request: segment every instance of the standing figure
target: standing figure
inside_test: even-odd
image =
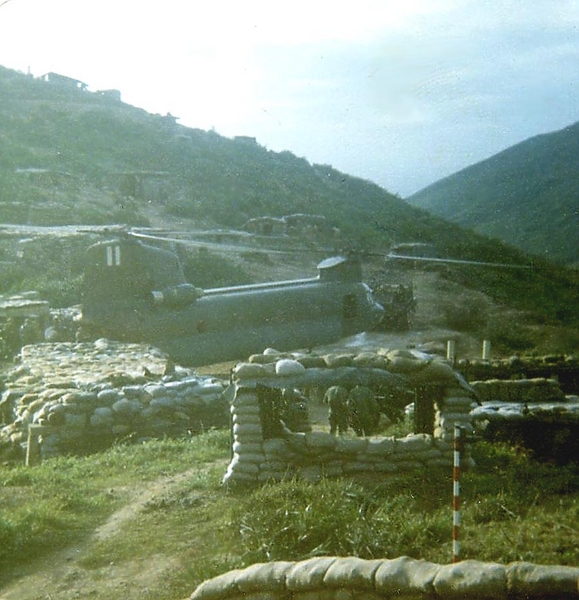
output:
[[[380,416],[378,403],[371,389],[365,386],[358,385],[351,390],[347,402],[350,423],[357,436],[364,436],[371,435],[377,430]]]
[[[39,319],[35,317],[27,317],[20,327],[19,332],[21,346],[24,346],[39,343],[44,340],[44,334]]]
[[[20,351],[22,345],[20,335],[20,327],[23,321],[16,317],[9,317],[6,322],[3,332],[3,336],[5,349],[6,359],[9,360],[13,360]]]
[[[343,386],[331,386],[326,392],[324,396],[324,403],[329,405],[328,415],[330,427],[330,433],[333,435],[346,433],[348,429],[348,392]]]
[[[309,414],[307,397],[295,388],[284,388],[282,391],[282,401],[281,416],[282,420],[290,431],[297,432],[307,432],[311,431],[311,426],[309,420]]]

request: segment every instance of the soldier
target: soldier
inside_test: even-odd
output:
[[[326,392],[324,396],[324,401],[329,407],[328,415],[330,427],[330,433],[333,435],[346,433],[348,429],[348,408],[347,404],[348,398],[348,392],[343,386],[331,386]]]
[[[302,393],[295,389],[291,388],[284,388],[282,391],[282,420],[290,431],[299,432],[306,432],[311,431],[311,426],[309,422],[309,415],[307,398]]]
[[[3,335],[6,356],[7,360],[13,360],[19,352],[21,348],[20,327],[22,323],[21,319],[14,317],[9,317],[4,328]]]
[[[372,435],[377,429],[380,417],[379,406],[372,390],[367,387],[359,385],[353,388],[348,397],[347,404],[350,423],[357,436],[363,436]]]
[[[19,330],[20,340],[21,346],[24,346],[39,343],[43,341],[44,337],[41,325],[39,319],[34,317],[29,317],[24,320]]]
[[[256,387],[260,410],[260,418],[262,429],[263,438],[268,439],[282,437],[284,432],[284,424],[281,419],[281,411],[283,402],[281,390],[258,384]]]

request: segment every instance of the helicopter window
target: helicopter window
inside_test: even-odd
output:
[[[106,249],[107,266],[121,266],[121,251],[120,246],[116,245],[117,246],[107,246]]]
[[[348,294],[343,297],[343,317],[346,319],[350,319],[354,318],[358,316],[358,310],[357,299],[354,294]]]

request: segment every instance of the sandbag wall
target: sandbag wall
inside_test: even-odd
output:
[[[509,422],[531,420],[539,418],[579,423],[579,396],[573,395],[565,395],[556,380],[550,379],[534,378],[536,379],[475,381],[471,384],[479,399],[480,405],[473,410],[471,415],[474,422],[487,421],[500,421],[505,420]]]
[[[565,402],[565,395],[560,386],[558,381],[554,379],[540,378],[534,378],[532,379],[492,379],[476,381],[471,382],[471,385],[476,392],[479,400],[482,402],[497,401],[520,403],[547,402]]]
[[[23,454],[30,427],[40,426],[43,456],[86,452],[107,447],[115,441],[130,436],[136,439],[183,434],[216,426],[225,427],[229,424],[228,404],[222,397],[224,383],[213,378],[196,376],[192,371],[172,366],[164,355],[149,346],[120,343],[98,339],[95,343],[46,343],[22,348],[22,363],[8,375],[0,403],[0,413],[5,424],[0,431],[0,454],[9,458],[17,458]]]
[[[229,599],[258,600],[291,600],[295,599],[340,600],[358,598],[369,600],[388,598],[437,599],[446,600],[491,598],[495,600],[505,600],[509,598],[525,598],[529,600],[547,598],[579,598],[579,567],[547,566],[518,562],[506,565],[469,560],[453,564],[443,565],[405,557],[388,560],[382,559],[366,560],[355,557],[318,557],[299,562],[285,562],[258,563],[243,569],[234,570],[204,582],[190,595],[190,600],[220,600]]]
[[[268,481],[275,481],[294,476],[314,481],[324,477],[338,477],[362,474],[395,473],[424,468],[453,467],[454,428],[457,423],[470,431],[470,411],[473,404],[473,396],[467,386],[459,387],[459,381],[448,376],[444,394],[434,402],[434,435],[414,434],[403,438],[377,437],[351,439],[332,435],[326,431],[292,432],[286,428],[281,435],[270,436],[265,430],[258,389],[262,387],[304,387],[313,381],[319,386],[321,381],[328,387],[338,381],[375,381],[384,384],[380,376],[396,378],[384,380],[390,384],[412,386],[412,381],[383,370],[361,367],[305,368],[299,360],[283,358],[276,361],[276,367],[263,376],[260,364],[249,364],[247,369],[240,365],[233,374],[237,376],[235,395],[231,406],[233,442],[232,457],[224,477],[224,483],[256,485]]]
[[[565,394],[579,394],[579,354],[573,355],[517,356],[506,358],[494,358],[490,360],[459,360],[456,365],[457,370],[470,381],[522,379],[550,379],[554,378],[558,380],[562,389]]]
[[[535,458],[565,464],[572,462],[579,463],[579,396],[563,394],[559,382],[553,379],[536,378],[532,379],[475,381],[472,385],[482,403],[471,412],[472,421],[479,434],[487,440],[504,442],[531,450]]]

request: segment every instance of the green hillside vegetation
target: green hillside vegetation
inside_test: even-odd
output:
[[[179,126],[173,117],[153,114],[126,104],[111,95],[94,93],[61,83],[48,82],[0,67],[0,87],[3,99],[0,109],[0,223],[23,223],[35,225],[77,224],[178,225],[187,228],[241,228],[248,219],[260,216],[279,216],[300,212],[323,215],[342,232],[342,246],[362,251],[387,252],[392,244],[402,242],[424,242],[433,244],[441,257],[525,264],[531,260],[519,250],[472,232],[412,206],[369,181],[346,175],[327,165],[313,165],[289,152],[271,152],[251,138],[228,139],[215,133]],[[578,318],[569,307],[577,305],[577,289],[562,268],[555,276],[550,265],[537,263],[533,272],[461,270],[447,272],[469,287],[483,290],[497,300],[540,314],[547,321],[573,322]],[[56,306],[80,302],[79,291],[82,265],[76,247],[47,255],[38,251],[36,265],[5,264],[0,292],[37,288]],[[220,280],[218,284],[241,283],[249,280],[247,274],[220,263],[218,271],[223,275],[236,272],[240,275],[237,281]],[[11,250],[4,246],[1,250],[9,263]],[[185,259],[191,263],[199,258],[190,253]],[[185,270],[195,274],[196,268],[190,263]]]
[[[407,199],[412,205],[426,209],[437,215],[486,235],[493,236],[533,254],[574,265],[579,264],[579,180],[576,175],[576,166],[579,159],[579,122],[560,131],[532,138],[431,185]]]
[[[217,134],[177,125],[170,116],[162,117],[97,94],[31,78],[0,67],[3,101],[0,111],[1,154],[0,221],[37,224],[141,223],[147,221],[148,205],[153,203],[161,216],[178,216],[198,223],[239,228],[250,218],[264,215],[279,216],[297,212],[324,214],[355,243],[386,248],[393,242],[410,241],[435,242],[441,250],[451,249],[457,237],[466,237],[465,232],[407,204],[373,183],[343,174],[328,165],[313,165],[289,152],[271,152],[250,139],[228,139]],[[131,189],[131,175],[150,177],[154,182],[154,193]],[[471,242],[478,253],[485,242],[480,238]],[[44,178],[30,170],[49,170]]]
[[[240,228],[249,218],[263,215],[280,216],[294,212],[315,212],[332,218],[336,225],[355,238],[388,243],[382,231],[376,231],[375,222],[393,211],[400,225],[388,225],[388,231],[399,238],[408,236],[408,222],[423,219],[426,223],[416,228],[428,227],[432,219],[370,183],[346,176],[327,165],[312,165],[288,152],[274,153],[248,139],[230,140],[217,134],[176,125],[173,118],[150,114],[145,111],[96,94],[34,79],[3,69],[0,75],[6,98],[0,109],[3,148],[0,160],[2,174],[0,219],[4,222],[24,222],[32,224],[118,223],[139,224],[146,222],[147,200],[155,204],[161,215],[185,218],[199,223]],[[130,188],[130,175],[142,176],[156,181],[157,192],[150,197]],[[44,178],[32,170],[49,170]]]

